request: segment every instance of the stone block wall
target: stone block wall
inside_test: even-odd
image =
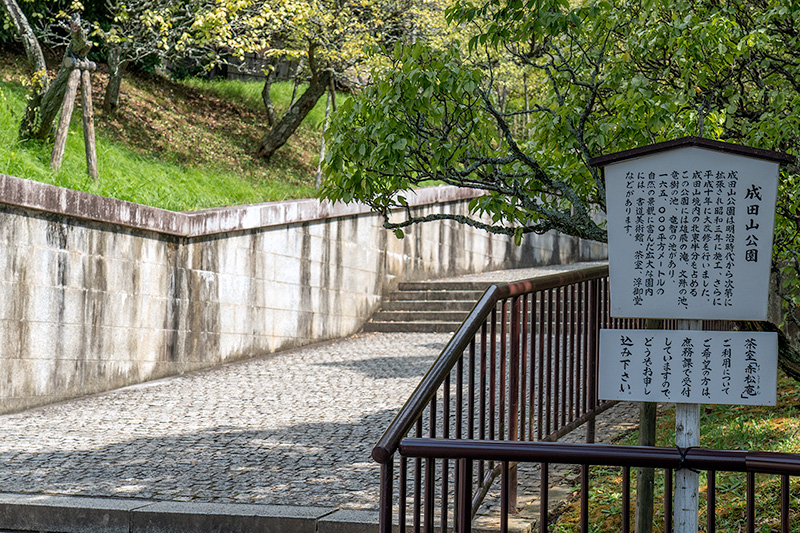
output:
[[[411,228],[403,241],[381,227],[381,219],[361,206],[343,206],[304,200],[184,213],[169,212],[0,175],[0,264],[6,273],[0,287],[0,413],[12,411],[355,333],[378,307],[382,296],[401,281],[499,269],[605,258],[605,247],[554,234],[530,237],[518,248],[509,240],[451,222],[431,223]],[[472,193],[449,188],[422,190],[414,201],[414,209],[425,212],[448,211],[464,212]]]

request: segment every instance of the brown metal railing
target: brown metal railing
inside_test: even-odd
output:
[[[485,292],[372,451],[373,458],[381,464],[380,532],[389,533],[396,522],[399,531],[448,531],[449,525],[474,515],[492,483],[499,475],[510,489],[504,509],[516,508],[516,465],[496,462],[492,459],[478,460],[475,466],[478,483],[472,484],[468,497],[456,498],[456,487],[464,486],[463,473],[448,458],[396,456],[401,440],[407,436],[476,441],[552,441],[587,423],[586,442],[594,442],[594,418],[614,402],[598,403],[596,381],[598,334],[600,327],[640,327],[639,321],[610,319],[607,266],[601,266],[491,287]]]
[[[707,471],[708,481],[706,519],[706,533],[715,533],[716,472],[747,472],[746,488],[745,532],[752,533],[756,532],[755,493],[755,474],[760,473],[780,476],[780,532],[790,532],[790,476],[800,476],[800,455],[783,453],[719,450],[692,448],[681,450],[674,448],[589,444],[535,443],[405,438],[401,441],[400,452],[403,457],[431,460],[435,458],[457,462],[456,474],[459,480],[458,493],[460,514],[457,519],[456,533],[467,533],[471,532],[471,516],[463,511],[467,506],[467,495],[471,493],[474,467],[474,462],[491,460],[500,462],[502,471],[508,471],[511,464],[524,462],[541,463],[541,487],[548,487],[547,466],[552,463],[582,465],[581,488],[581,533],[589,531],[588,508],[589,504],[588,465],[616,466],[622,468],[622,533],[630,533],[630,467],[649,467],[665,470],[664,519],[664,531],[672,532],[672,477],[674,472],[681,468]],[[548,523],[546,490],[542,492],[540,530],[546,532]],[[508,531],[508,506],[502,505],[501,532]],[[504,504],[511,498],[508,483],[502,483],[501,499]]]

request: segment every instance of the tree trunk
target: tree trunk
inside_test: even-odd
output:
[[[44,74],[43,80],[44,90],[47,89],[46,65],[42,50],[36,37],[24,14],[21,10],[16,0],[0,0],[8,15],[16,31],[22,42],[29,63],[34,73],[34,76]]]
[[[121,60],[121,51],[117,48],[110,48],[108,55],[109,79],[106,88],[103,101],[103,109],[106,114],[115,112],[119,107],[120,90],[123,77],[129,61]]]
[[[94,123],[94,112],[92,99],[91,68],[84,68],[81,72],[81,83],[83,114],[84,138],[87,167],[87,172],[90,178],[96,181],[98,175]]]
[[[0,0],[19,37],[22,42],[30,67],[33,72],[31,93],[28,99],[26,110],[20,125],[20,138],[26,138],[22,132],[27,132],[38,119],[38,110],[45,94],[50,86],[48,77],[46,64],[41,47],[26,17],[15,0]]]
[[[67,88],[69,78],[75,66],[67,67],[62,66],[46,93],[40,98],[38,106],[34,105],[34,100],[30,98],[26,112],[25,119],[20,127],[20,138],[24,140],[30,139],[45,140],[53,134],[54,122],[60,110]],[[33,119],[27,120],[29,116]]]
[[[323,172],[322,173],[322,168],[326,153],[325,134],[328,128],[330,115],[332,95],[332,90],[328,91],[325,115],[325,120],[321,136],[319,162],[315,182],[315,188],[319,189],[321,185]]]
[[[288,109],[279,122],[260,143],[255,155],[268,161],[277,150],[283,146],[327,89],[332,77],[332,72],[325,70],[312,77],[309,86],[299,99]]]
[[[78,87],[81,80],[81,71],[77,69],[72,69],[68,80],[64,98],[62,103],[60,116],[54,142],[54,147],[51,156],[51,161],[50,165],[53,170],[57,172],[60,168],[62,163],[69,129],[70,122],[74,107]]]
[[[290,106],[293,105],[296,100],[297,90],[299,82],[300,77],[303,70],[303,63],[302,58],[298,64],[295,73],[293,81],[293,89],[291,98],[290,102]]]
[[[266,77],[263,89],[261,94],[263,103],[264,105],[268,123],[270,128],[274,128],[277,122],[276,120],[274,108],[270,94],[270,90],[276,76],[276,67],[273,63],[269,72]]]

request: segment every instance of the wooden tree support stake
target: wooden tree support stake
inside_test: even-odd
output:
[[[55,141],[52,153],[50,166],[56,171],[60,169],[63,159],[69,126],[79,83],[81,74],[80,70],[76,68],[70,74],[64,99],[62,105],[58,124],[55,137]]]
[[[98,175],[96,150],[93,111],[92,94],[92,89],[89,69],[84,69],[81,71],[82,85],[82,97],[83,115],[84,137],[87,166],[87,172],[90,178],[97,179]]]
[[[90,73],[96,69],[95,63],[90,61],[78,61],[69,77],[56,132],[50,165],[53,170],[58,171],[62,164],[69,127],[77,93],[78,85],[81,85],[84,133],[87,167],[87,173],[93,179],[98,178],[92,99]]]

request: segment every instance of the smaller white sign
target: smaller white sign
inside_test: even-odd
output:
[[[745,332],[678,330],[632,330],[609,329],[600,331],[600,361],[598,373],[598,397],[605,400],[646,401],[651,402],[744,405],[776,405],[778,335],[773,332]]]

